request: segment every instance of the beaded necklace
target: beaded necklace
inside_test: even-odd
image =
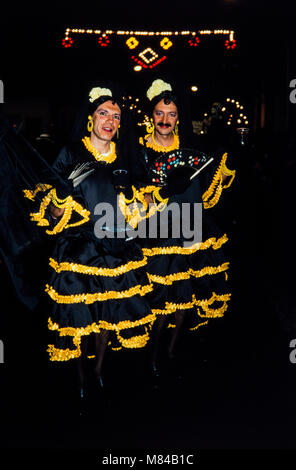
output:
[[[154,139],[154,135],[153,134],[151,135],[152,141],[153,142],[148,142],[147,137],[148,139],[149,135],[146,135],[145,138],[146,142],[146,146],[149,148],[151,148],[157,152],[165,153],[168,152],[178,149],[179,149],[179,136],[174,134],[174,140],[171,146],[163,146],[159,144],[156,143]]]
[[[104,155],[97,150],[90,141],[90,137],[83,137],[82,141],[87,150],[92,154],[97,161],[102,161],[109,164],[113,162],[117,157],[116,152],[116,147],[115,143],[111,141],[110,144],[110,149],[107,155]]]

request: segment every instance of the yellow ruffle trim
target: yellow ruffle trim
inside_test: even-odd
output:
[[[146,285],[137,285],[128,289],[124,291],[110,291],[102,293],[87,293],[67,295],[62,295],[55,291],[55,290],[52,286],[46,285],[45,291],[51,298],[51,299],[57,303],[68,304],[82,303],[89,304],[99,301],[104,301],[112,299],[119,299],[128,298],[138,294],[142,296],[153,290],[153,286],[151,283]]]
[[[142,260],[138,261],[131,261],[123,265],[121,265],[115,268],[99,268],[95,266],[88,266],[80,264],[75,263],[63,262],[59,263],[55,260],[51,258],[49,264],[57,273],[64,271],[69,271],[83,274],[99,276],[117,276],[127,272],[147,265],[147,258],[145,255]]]
[[[194,327],[190,328],[190,331],[195,331],[200,327],[208,324],[208,320],[206,321],[198,324]]]
[[[48,329],[52,331],[58,331],[60,336],[73,336],[73,343],[77,348],[72,350],[68,349],[60,349],[51,344],[49,345],[47,350],[49,353],[51,361],[65,361],[79,357],[80,357],[81,353],[80,345],[82,336],[90,335],[92,333],[100,333],[102,329],[111,331],[115,331],[118,340],[121,345],[119,348],[111,348],[114,350],[119,350],[123,347],[132,349],[145,347],[145,346],[149,340],[149,335],[147,327],[151,326],[157,318],[154,314],[150,314],[143,318],[132,322],[127,320],[119,322],[118,324],[114,324],[104,321],[100,321],[86,327],[77,328],[71,327],[62,327],[61,329],[57,323],[53,323],[51,319],[48,320]],[[145,334],[134,336],[130,338],[125,338],[120,334],[121,330],[138,327],[145,325]]]
[[[228,188],[232,183],[235,176],[236,170],[229,170],[226,166],[226,162],[228,155],[227,153],[224,153],[222,157],[219,165],[215,173],[212,181],[209,187],[202,196],[204,208],[206,209],[214,207],[218,202],[224,188]],[[228,184],[223,184],[223,175],[230,176],[230,180],[226,183]]]
[[[48,323],[49,330],[58,332],[60,336],[69,336],[73,337],[73,343],[77,349],[60,349],[56,348],[51,344],[47,347],[51,361],[65,361],[79,357],[81,354],[81,337],[93,333],[100,333],[102,329],[107,330],[115,331],[117,338],[121,345],[121,348],[111,348],[114,350],[119,350],[123,347],[128,348],[141,348],[145,346],[149,340],[149,334],[147,330],[155,321],[157,315],[168,315],[174,313],[178,310],[190,309],[196,306],[201,307],[205,313],[201,313],[198,307],[197,312],[200,317],[211,318],[222,317],[227,309],[227,301],[231,299],[231,294],[218,295],[212,292],[211,299],[197,300],[194,294],[191,302],[178,304],[174,303],[166,302],[165,309],[153,309],[152,313],[141,319],[134,322],[128,321],[122,321],[117,324],[112,324],[105,321],[100,321],[86,327],[77,328],[71,327],[60,327],[49,318]],[[121,330],[136,327],[146,325],[144,335],[139,335],[126,339],[120,333]],[[210,307],[215,301],[220,301],[224,304],[218,308],[214,309]],[[207,320],[190,329],[192,331],[197,330],[199,327],[208,324]],[[169,326],[174,327],[174,325]]]
[[[34,191],[30,190],[23,190],[24,194],[24,196],[32,201],[35,201],[35,197],[37,193],[41,191],[43,192],[51,188],[52,188],[52,186],[47,184],[38,183],[36,186]]]
[[[65,206],[64,212],[62,216],[59,221],[52,230],[46,230],[46,234],[53,235],[59,233],[63,230],[72,227],[78,226],[88,221],[89,221],[90,213],[89,211],[85,209],[70,196],[68,196]],[[46,210],[51,202],[53,197],[55,193],[55,187],[48,192],[42,200],[40,205],[39,212],[30,214],[32,221],[37,222],[37,225],[42,226],[48,226],[49,222],[45,215]],[[82,218],[78,221],[74,223],[69,223],[73,213],[73,211],[77,212]]]
[[[142,188],[138,190],[134,190],[134,194],[133,199],[131,205],[125,197],[123,193],[120,193],[118,199],[118,204],[121,212],[124,216],[127,223],[134,229],[138,226],[139,222],[146,219],[151,217],[158,211],[160,212],[164,210],[167,204],[168,199],[164,199],[158,204],[149,204],[149,210],[147,213],[148,205],[144,196],[145,193],[152,192],[153,195],[154,192],[159,190],[159,188],[155,186],[147,186]]]
[[[230,294],[222,295],[218,295],[214,293],[213,294],[210,300],[203,300],[197,301],[197,305],[201,307],[205,313],[201,313],[199,308],[198,311],[198,315],[202,318],[214,318],[223,317],[224,314],[228,307],[227,302],[230,298]],[[212,308],[209,306],[218,301],[222,301],[224,303],[218,308]]]
[[[176,246],[163,247],[145,248],[142,249],[144,255],[149,257],[159,255],[163,255],[168,254],[166,255],[174,254],[189,255],[194,253],[200,250],[204,250],[210,248],[210,247],[215,250],[219,249],[222,245],[228,241],[228,236],[225,234],[217,240],[215,237],[210,238],[204,242],[199,243],[195,244],[188,248]]]
[[[178,310],[183,310],[190,309],[196,307],[201,307],[205,314],[200,313],[199,308],[197,311],[199,316],[203,318],[213,318],[222,317],[227,309],[227,303],[231,297],[231,293],[218,295],[213,292],[210,299],[206,299],[198,300],[193,293],[192,300],[186,303],[178,303],[165,302],[165,309],[152,309],[152,313],[156,315],[169,315],[176,312]],[[216,301],[224,303],[218,308],[214,309],[209,307],[211,305]]]
[[[216,267],[211,266],[207,266],[199,270],[194,270],[190,268],[188,271],[175,273],[164,276],[156,275],[148,273],[147,272],[150,282],[166,285],[172,285],[176,281],[190,279],[191,276],[197,278],[207,275],[213,275],[225,271],[229,268],[229,262],[226,262],[221,265]]]
[[[164,153],[171,152],[171,151],[179,149],[180,142],[179,140],[179,136],[175,134],[174,135],[174,140],[172,145],[170,146],[163,146],[154,142],[149,142],[148,139],[151,134],[146,134],[148,135],[145,135],[144,139],[140,137],[138,142],[142,145],[145,145],[145,143],[148,148],[152,148],[153,150],[157,152]],[[145,138],[145,142],[144,141]]]
[[[81,337],[76,337],[78,338],[73,338],[73,342],[76,347],[77,348],[73,350],[67,349],[63,349],[55,348],[54,345],[50,344],[48,346],[47,352],[49,353],[50,361],[66,361],[68,360],[77,358],[81,356],[81,350],[80,346],[81,342]]]

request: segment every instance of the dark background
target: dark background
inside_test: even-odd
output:
[[[294,63],[295,41],[293,30],[295,7],[293,2],[230,0],[216,0],[208,2],[187,1],[184,5],[174,1],[139,6],[137,2],[91,2],[86,5],[71,2],[29,3],[4,3],[1,15],[1,62],[0,77],[5,83],[5,101],[9,111],[33,116],[44,115],[41,127],[54,119],[60,120],[56,115],[67,107],[76,105],[84,92],[87,81],[106,75],[115,80],[119,78],[136,92],[157,75],[165,73],[188,82],[197,82],[200,87],[200,113],[204,112],[211,101],[229,95],[236,96],[246,105],[253,128],[260,128],[260,107],[263,102],[266,110],[264,129],[275,136],[292,134],[295,112],[288,99],[290,81],[294,75]],[[168,51],[169,59],[151,71],[135,73],[128,57],[129,53],[122,40],[112,38],[113,44],[105,49],[98,46],[94,38],[81,39],[68,49],[64,49],[61,44],[66,27],[110,29],[178,30],[219,29],[234,29],[238,47],[233,51],[226,51],[222,40],[208,38],[197,48],[174,46],[172,52]]]
[[[0,366],[4,381],[2,386],[5,429],[4,436],[8,448],[53,448],[74,449],[131,448],[264,449],[295,449],[295,380],[296,366],[289,361],[290,342],[296,335],[294,279],[293,199],[294,193],[296,105],[289,102],[290,82],[296,75],[295,50],[295,3],[291,1],[214,0],[177,2],[94,2],[5,3],[1,6],[0,79],[4,81],[5,101],[3,108],[33,144],[38,135],[49,126],[59,148],[71,126],[74,112],[83,96],[86,83],[103,75],[124,82],[128,91],[138,94],[153,79],[163,74],[199,85],[199,94],[193,98],[195,118],[201,118],[213,102],[230,96],[238,99],[245,107],[249,120],[250,131],[246,150],[240,147],[235,127],[224,131],[238,175],[233,188],[226,196],[217,217],[229,234],[233,281],[233,299],[230,312],[204,332],[184,340],[180,348],[187,376],[181,387],[167,378],[160,393],[155,395],[147,385],[144,366],[145,352],[122,353],[110,358],[109,380],[113,388],[111,408],[102,410],[94,401],[91,417],[84,422],[77,421],[71,389],[71,372],[61,366],[49,368],[41,340],[46,318],[35,319],[18,304],[6,275],[1,285],[10,303],[2,309],[0,338],[5,339],[5,364]],[[104,50],[93,44],[86,48],[82,40],[70,49],[62,48],[61,43],[66,27],[80,28],[165,30],[234,29],[238,47],[231,52],[209,38],[203,47],[171,51],[167,62],[150,72],[136,73],[121,43]]]

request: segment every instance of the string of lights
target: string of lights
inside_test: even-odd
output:
[[[212,30],[186,31],[161,31],[157,32],[147,31],[125,31],[119,30],[115,31],[111,30],[86,29],[72,28],[67,28],[65,31],[65,38],[69,36],[69,34],[86,34],[103,35],[101,36],[107,35],[111,36],[112,35],[125,36],[123,35],[132,36],[192,36],[196,36],[197,34],[204,35],[221,35],[228,36],[229,41],[234,41],[234,31],[232,30],[216,29]]]
[[[226,98],[224,102],[216,102],[211,105],[211,111],[203,114],[203,119],[197,121],[193,121],[193,132],[200,135],[208,133],[210,127],[214,121],[221,121],[221,123],[227,126],[240,127],[247,127],[249,123],[248,118],[244,110],[244,106],[236,99],[232,98]]]
[[[220,120],[223,125],[236,127],[244,127],[248,126],[249,122],[243,105],[236,99],[227,97],[224,101],[212,103],[211,110],[207,113],[205,112],[202,119],[197,121],[192,121],[193,128],[193,132],[200,135],[207,134],[210,127],[215,120]],[[134,115],[138,126],[140,127],[150,125],[150,121],[148,116],[142,109],[140,98],[129,95],[123,97],[124,107],[128,107]],[[198,92],[198,87],[194,85],[190,88],[193,93]]]
[[[62,41],[62,47],[67,48],[72,47],[76,40],[84,36],[94,36],[99,46],[105,48],[112,45],[112,39],[116,37],[122,37],[124,40],[124,44],[128,49],[132,51],[131,59],[134,63],[134,70],[138,72],[144,69],[152,69],[167,59],[167,55],[162,54],[166,51],[170,52],[173,48],[174,44],[179,38],[183,38],[189,47],[199,47],[203,41],[203,37],[215,36],[217,37],[224,36],[224,45],[227,50],[231,50],[235,49],[237,45],[233,30],[223,29],[204,30],[192,31],[187,30],[181,31],[136,31],[90,29],[74,28],[66,28],[65,35]],[[147,40],[144,46],[142,43],[144,38],[154,39],[153,43],[147,44]],[[154,41],[158,38],[158,41]]]

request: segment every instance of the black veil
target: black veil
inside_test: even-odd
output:
[[[3,115],[0,119],[0,214],[1,219],[0,232],[0,249],[1,257],[7,269],[19,300],[32,310],[36,307],[40,293],[40,280],[42,276],[41,272],[44,265],[42,261],[45,256],[47,242],[42,230],[30,221],[30,214],[34,209],[33,203],[24,197],[24,190],[34,191],[37,184],[44,183],[59,188],[67,193],[71,190],[68,183],[63,180],[31,145],[28,141],[9,124]],[[39,206],[44,193],[40,192],[35,195],[35,205]]]
[[[40,228],[30,221],[30,213],[34,212],[34,208],[39,208],[45,193],[41,191],[36,193],[34,204],[24,197],[24,190],[34,191],[39,184],[46,184],[57,188],[60,197],[70,195],[73,190],[72,182],[63,179],[22,135],[10,125],[4,116],[0,116],[0,214],[1,218],[0,233],[0,254],[9,274],[19,300],[31,310],[35,309],[39,301],[42,275],[46,273],[45,267],[48,263],[48,255],[54,237],[49,237],[44,232],[44,228]],[[103,102],[110,98],[120,105],[122,113],[119,136],[116,142],[117,161],[117,167],[127,169],[130,173],[137,158],[135,125],[128,109],[124,108],[122,103],[123,92],[118,85],[109,82],[101,83],[88,87],[87,95],[81,105],[67,143],[69,145],[80,143],[82,138],[87,134],[87,117],[98,107],[98,100],[89,103],[88,94],[92,87],[96,86],[112,89],[112,96],[101,96]]]

